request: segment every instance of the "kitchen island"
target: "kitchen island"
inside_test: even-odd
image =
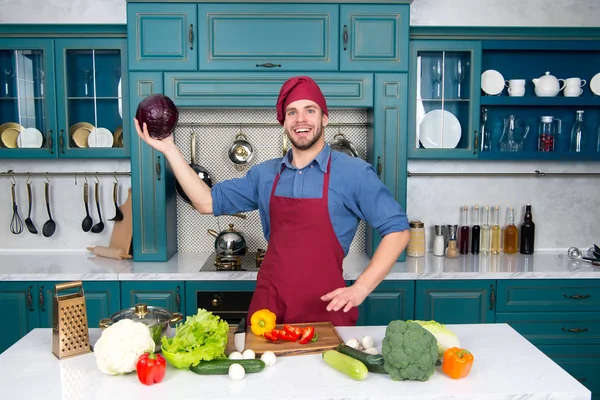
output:
[[[117,376],[103,375],[96,366],[94,354],[90,353],[60,360],[51,353],[51,329],[35,329],[6,351],[0,355],[0,383],[2,398],[19,399],[139,399],[305,399],[442,399],[446,400],[463,399],[475,400],[496,399],[591,400],[591,392],[558,366],[507,324],[478,324],[474,325],[448,325],[460,338],[461,346],[474,352],[475,361],[471,372],[466,378],[459,380],[449,379],[438,366],[433,376],[426,382],[407,381],[401,382],[392,381],[389,376],[370,373],[364,381],[355,381],[326,365],[319,354],[278,358],[277,364],[257,374],[249,374],[241,381],[231,381],[228,376],[199,376],[187,370],[178,370],[169,366],[164,381],[150,387],[140,384],[135,373]],[[344,340],[370,334],[379,348],[385,332],[385,326],[367,327],[339,327],[338,331]],[[100,329],[90,329],[91,342],[95,343],[100,334]]]

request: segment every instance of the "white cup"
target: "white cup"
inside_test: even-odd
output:
[[[583,89],[580,89],[588,82],[584,79],[581,79],[576,77],[572,78],[565,79],[565,86],[562,94],[566,97],[578,97],[583,93]]]
[[[521,97],[524,96],[525,92],[525,88],[526,80],[524,79],[510,79],[512,80],[505,81],[505,86],[509,88],[508,89],[509,96],[517,97]]]

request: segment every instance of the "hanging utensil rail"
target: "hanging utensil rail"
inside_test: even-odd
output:
[[[186,123],[180,122],[176,126],[187,127],[236,127],[238,128],[243,127],[281,127],[280,123],[216,123],[190,122]],[[330,123],[326,126],[331,127],[365,127],[372,126],[372,123],[359,123],[342,122],[338,123]]]
[[[0,177],[33,177],[38,176],[42,177],[53,176],[104,176],[110,176],[114,177],[119,176],[130,176],[131,172],[124,171],[122,172],[61,172],[16,172],[12,170],[0,172]]]

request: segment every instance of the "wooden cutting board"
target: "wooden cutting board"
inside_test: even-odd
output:
[[[314,342],[310,342],[306,344],[301,344],[297,342],[280,341],[274,342],[270,341],[261,336],[257,336],[252,333],[249,327],[246,333],[246,342],[245,349],[252,349],[258,358],[265,352],[270,350],[277,356],[290,356],[322,353],[327,350],[333,349],[344,342],[335,328],[330,322],[318,322],[314,323],[294,324],[290,325],[301,327],[310,326],[314,326],[316,334],[318,332],[318,340]],[[228,355],[235,350],[233,335],[238,326],[231,325],[230,328],[227,347],[225,353]],[[283,329],[283,325],[279,324],[276,329]]]

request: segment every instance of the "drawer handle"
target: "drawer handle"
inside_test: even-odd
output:
[[[561,327],[562,330],[566,332],[580,333],[589,331],[589,329],[585,327],[583,328],[567,328]]]
[[[381,156],[378,156],[377,159],[377,175],[379,179],[381,177],[382,169]]]
[[[181,310],[181,298],[180,291],[180,287],[178,284],[176,291],[176,307],[178,312],[182,311]]]
[[[491,283],[490,288],[491,291],[490,296],[490,301],[489,310],[493,310],[494,309],[495,299],[495,293],[493,285]]]
[[[347,49],[347,45],[349,36],[348,31],[347,25],[344,25],[343,28],[343,50],[346,51]]]
[[[34,311],[33,306],[33,300],[31,292],[32,288],[31,284],[28,288],[27,295],[27,304],[29,311]]]
[[[473,154],[477,154],[479,144],[478,143],[478,133],[476,129],[474,132],[474,149]]]
[[[256,67],[262,67],[269,68],[278,67],[282,67],[282,65],[280,64],[268,63],[265,63],[261,64],[256,64]]]
[[[213,298],[211,302],[211,304],[213,307],[217,307],[222,305],[223,303],[222,297],[220,295],[216,294]]]
[[[194,36],[193,28],[193,24],[190,24],[188,36],[189,43],[190,45],[190,50],[193,50]]]
[[[160,160],[162,159],[158,155],[155,167],[157,178],[158,181],[162,180],[161,179],[161,167]]]
[[[50,154],[54,154],[53,146],[53,142],[52,135],[53,130],[50,130],[48,133],[47,144],[48,142],[48,147],[50,151]]]
[[[583,299],[591,297],[590,294],[586,294],[582,295],[580,294],[574,295],[570,295],[564,294],[562,295],[566,298],[577,299]]]

